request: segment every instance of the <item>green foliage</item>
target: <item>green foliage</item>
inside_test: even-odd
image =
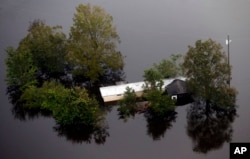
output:
[[[212,99],[212,104],[217,107],[225,108],[226,109],[230,108],[235,107],[236,99],[236,94],[238,93],[236,89],[232,87],[225,87],[223,88],[217,89],[214,93]]]
[[[167,95],[163,95],[161,90],[151,90],[146,93],[145,93],[144,97],[150,102],[149,110],[152,114],[154,116],[160,117],[164,117],[167,113],[174,110],[175,108],[175,101],[171,99],[171,97]]]
[[[65,57],[66,52],[65,48],[66,36],[65,34],[61,32],[61,26],[57,26],[51,27],[45,24],[43,21],[39,20],[34,20],[30,25],[27,36],[21,40],[18,47],[17,52],[19,52],[23,50],[30,52],[32,56],[33,65],[37,67],[37,70],[41,77],[50,78],[55,78],[59,76],[64,75],[65,63],[64,57]]]
[[[93,98],[89,96],[87,90],[75,87],[71,84],[82,84],[87,81],[98,85],[99,80],[113,83],[123,78],[123,67],[124,63],[122,54],[116,49],[116,45],[120,42],[116,29],[112,24],[113,20],[112,16],[108,14],[100,7],[80,4],[76,9],[77,11],[73,19],[74,23],[70,30],[69,39],[66,39],[66,35],[61,30],[62,26],[49,26],[40,20],[34,20],[30,25],[28,29],[28,34],[21,40],[17,49],[10,47],[6,49],[7,55],[6,61],[7,69],[7,76],[6,80],[8,85],[8,93],[13,96],[13,101],[19,103],[24,107],[28,109],[43,109],[51,111],[57,122],[63,126],[71,124],[76,125],[81,124],[89,126],[95,125],[101,116],[97,101]],[[61,83],[68,84],[66,89]],[[73,77],[74,82],[70,79]]]
[[[6,50],[7,54],[6,62],[7,68],[7,76],[6,80],[8,85],[14,86],[18,88],[22,91],[26,88],[37,83],[35,74],[37,70],[37,67],[33,65],[32,55],[31,54],[29,50],[17,50],[12,47],[8,47]]]
[[[33,85],[30,86],[24,90],[24,91],[21,95],[20,99],[17,101],[21,102],[23,107],[29,109],[35,109],[39,110],[41,107],[42,102],[44,98],[44,94],[42,93],[41,89]]]
[[[110,69],[114,71],[122,70],[124,65],[123,58],[122,54],[116,49],[116,44],[120,42],[120,40],[115,28],[112,24],[113,20],[112,16],[108,14],[99,6],[95,6],[80,4],[76,9],[73,20],[73,25],[71,28],[68,42],[67,47],[68,52],[67,56],[67,60],[76,68],[78,73],[82,72],[82,75],[93,82],[99,81],[97,80],[104,75],[106,69]]]
[[[161,60],[159,64],[154,64],[153,67],[165,78],[174,78],[174,77],[182,75],[182,72],[180,64],[180,58],[183,56],[180,54],[172,54],[170,58],[170,60],[166,60],[166,59]]]
[[[143,96],[150,104],[149,110],[153,116],[163,118],[169,111],[173,111],[175,107],[175,101],[174,101],[167,95],[163,95],[163,92],[162,87],[164,83],[162,74],[159,70],[154,67],[144,71],[144,82],[145,80],[144,92]]]
[[[72,93],[71,91],[71,97],[69,105],[65,103],[59,107],[57,107],[52,111],[55,118],[58,123],[62,125],[84,125],[91,126],[96,125],[99,120],[101,116],[100,111],[98,106],[98,102],[94,99],[89,97],[88,93],[85,89],[81,89],[77,87]]]
[[[145,85],[144,87],[145,91],[150,90],[157,90],[155,89],[161,90],[164,83],[163,82],[163,77],[161,73],[157,70],[155,68],[152,68],[144,70],[144,76],[143,74]]]
[[[234,88],[227,88],[229,87],[227,83],[231,73],[231,66],[228,65],[226,56],[224,52],[222,52],[222,46],[214,41],[210,39],[203,42],[200,40],[196,41],[195,46],[190,46],[186,56],[185,57],[183,65],[185,69],[185,75],[188,79],[188,85],[191,91],[199,98],[213,102],[217,102],[223,108],[225,103],[227,106],[234,105],[235,103],[228,104],[227,102],[232,101],[232,103],[235,98],[236,92]],[[230,90],[231,94],[227,94],[228,90]],[[228,99],[232,96],[232,100]],[[228,101],[225,102],[225,98]]]
[[[126,91],[124,92],[124,96],[122,100],[119,101],[119,106],[118,110],[120,114],[120,115],[125,116],[130,116],[131,114],[133,115],[136,111],[136,96],[135,92],[132,88],[128,87],[126,87]]]
[[[76,86],[74,89],[68,89],[63,86],[59,83],[53,81],[51,82],[45,82],[42,87],[39,88],[34,86],[27,88],[20,98],[20,100],[23,104],[24,107],[31,109],[38,108],[48,110],[52,112],[53,116],[57,122],[59,124],[63,126],[70,125],[81,125],[92,126],[96,124],[99,120],[101,116],[99,107],[98,106],[98,102],[93,98],[89,97],[86,89],[82,89]]]

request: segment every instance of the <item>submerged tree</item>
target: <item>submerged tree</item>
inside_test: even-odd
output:
[[[30,52],[32,56],[33,64],[33,65],[37,67],[37,74],[41,79],[57,78],[57,79],[61,76],[65,75],[65,66],[66,64],[64,59],[66,54],[65,45],[66,40],[66,36],[61,30],[61,26],[53,26],[53,27],[46,25],[44,21],[38,20],[34,20],[30,25],[28,31],[28,33],[26,37],[22,39],[17,50],[18,51],[25,50]]]
[[[102,118],[103,114],[96,97],[101,93],[92,91],[93,87],[87,87],[84,82],[97,84],[101,83],[110,84],[123,79],[124,75],[123,68],[124,64],[122,54],[116,49],[116,45],[121,42],[115,28],[112,23],[113,18],[101,8],[97,6],[85,5],[81,4],[77,7],[77,11],[73,19],[74,23],[70,30],[69,39],[66,39],[66,35],[61,30],[62,26],[49,26],[40,20],[34,20],[29,26],[27,35],[21,40],[17,48],[10,47],[6,49],[7,55],[6,61],[7,69],[7,76],[6,80],[8,85],[8,91],[15,106],[13,111],[16,115],[23,110],[27,110],[31,113],[21,113],[19,117],[25,119],[27,114],[32,114],[44,110],[51,113],[60,127],[67,127],[74,126],[78,127],[82,125],[86,127],[95,127]],[[77,88],[74,83],[82,85]],[[94,92],[96,96],[88,95]],[[19,109],[18,106],[24,109]]]
[[[65,75],[65,68],[66,64],[64,59],[65,53],[65,34],[60,31],[61,27],[59,26],[51,27],[47,25],[41,20],[34,20],[30,25],[28,30],[28,34],[21,40],[17,48],[11,47],[6,48],[7,56],[6,60],[7,70],[7,76],[6,80],[8,85],[8,92],[10,96],[11,101],[15,104],[18,100],[21,94],[28,88],[31,86],[43,85],[42,84],[44,80],[54,79],[61,80],[61,77]]]
[[[123,118],[125,118],[131,115],[134,115],[136,111],[137,106],[136,103],[137,98],[136,95],[135,91],[131,88],[130,87],[126,87],[126,91],[124,92],[123,99],[119,101],[119,108],[117,109],[119,113],[119,115]]]
[[[66,126],[73,125],[77,126],[81,125],[88,126],[95,126],[98,122],[102,120],[103,114],[98,105],[98,102],[93,98],[89,96],[86,89],[77,87],[70,88],[66,88],[61,84],[55,81],[45,82],[41,87],[31,86],[27,88],[21,96],[20,101],[24,108],[31,109],[38,109],[50,111],[58,124],[62,126]]]
[[[124,65],[123,58],[122,54],[116,49],[116,45],[120,42],[120,40],[115,28],[112,24],[113,20],[112,16],[107,13],[100,6],[95,6],[80,4],[76,9],[73,20],[73,25],[71,28],[67,48],[68,51],[67,56],[68,61],[73,65],[73,77],[77,77],[81,76],[84,77],[81,82],[89,81],[93,83],[100,82],[99,79],[106,75],[104,71],[117,71],[122,70]]]
[[[185,57],[183,65],[185,70],[185,75],[187,78],[189,88],[194,94],[198,100],[202,100],[206,101],[207,112],[208,110],[209,112],[210,106],[225,108],[229,108],[235,105],[236,96],[237,92],[233,87],[229,87],[227,83],[231,73],[231,66],[227,63],[227,59],[225,54],[222,50],[221,45],[210,39],[204,42],[200,40],[196,41],[195,46],[190,46],[186,56]]]
[[[174,110],[175,102],[175,101],[171,99],[171,97],[166,94],[163,94],[164,91],[163,91],[162,87],[164,83],[162,74],[156,69],[155,68],[151,68],[144,71],[144,79],[145,83],[143,97],[148,101],[150,106],[149,105],[148,111],[150,112],[149,114],[153,117],[159,118],[163,118],[170,112]],[[150,117],[149,115],[146,117]]]

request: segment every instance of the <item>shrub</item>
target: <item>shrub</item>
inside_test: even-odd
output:
[[[158,117],[163,117],[169,112],[174,110],[175,108],[175,101],[171,99],[171,97],[167,95],[163,95],[161,90],[151,90],[144,94],[144,97],[148,100],[150,104],[149,109],[149,113],[150,111],[151,115]]]
[[[124,93],[124,97],[123,99],[119,101],[119,106],[118,110],[120,115],[123,116],[128,116],[133,115],[136,111],[136,96],[135,92],[132,88],[128,87],[126,87],[126,91]]]
[[[89,97],[86,89],[82,89],[78,87],[72,88],[70,89],[66,88],[61,84],[54,81],[49,82],[45,82],[41,88],[39,88],[32,86],[26,89],[22,95],[20,99],[23,103],[23,106],[27,108],[32,109],[36,108],[43,109],[51,111],[53,116],[57,122],[59,124],[63,126],[70,125],[82,125],[91,126],[96,125],[100,117],[100,110],[98,106],[98,102],[93,98]]]
[[[78,87],[76,88],[73,89],[75,90],[71,90],[70,100],[69,104],[64,104],[59,107],[56,107],[53,111],[53,115],[58,123],[61,125],[81,125],[92,126],[96,125],[99,120],[101,116],[100,110],[98,106],[98,102],[93,98],[89,97],[89,96],[86,89],[82,89]]]
[[[164,83],[163,82],[163,78],[162,74],[159,70],[154,68],[151,68],[144,71],[144,80],[146,85],[144,87],[144,92],[143,96],[149,103],[149,111],[150,115],[157,117],[163,117],[169,112],[174,110],[175,105],[175,101],[172,100],[169,95],[164,95],[163,92],[162,87]]]

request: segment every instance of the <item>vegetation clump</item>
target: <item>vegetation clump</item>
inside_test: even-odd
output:
[[[61,30],[62,26],[52,26],[46,25],[44,21],[38,20],[34,20],[30,25],[28,29],[28,33],[20,42],[17,48],[9,47],[6,49],[7,55],[6,61],[7,69],[7,76],[6,80],[9,88],[8,93],[12,95],[18,92],[14,101],[27,109],[47,110],[51,112],[57,123],[63,126],[68,125],[78,125],[95,126],[101,117],[100,108],[96,99],[89,96],[89,91],[100,85],[111,84],[124,78],[123,67],[124,63],[122,54],[117,50],[116,46],[120,41],[119,37],[113,24],[113,20],[112,16],[105,12],[105,10],[98,6],[92,6],[89,4],[80,4],[76,9],[73,19],[73,23],[68,38]]]
[[[120,115],[125,118],[131,115],[134,115],[135,114],[137,110],[137,106],[136,101],[137,103],[137,97],[134,90],[132,88],[128,87],[126,87],[126,91],[124,92],[123,99],[118,102],[119,106],[118,110]]]
[[[161,71],[163,70],[159,70],[158,67],[154,67],[144,71],[144,79],[145,83],[143,96],[149,103],[149,107],[148,111],[150,114],[150,116],[162,118],[164,118],[169,112],[174,111],[175,107],[175,101],[171,99],[171,97],[166,94],[164,94],[164,90],[162,88],[164,83],[163,81],[164,75]],[[173,69],[171,70],[176,70],[174,69]]]
[[[20,102],[22,102],[23,107],[30,109],[41,109],[50,111],[57,122],[59,124],[63,126],[72,125],[82,125],[89,126],[97,124],[97,123],[101,116],[101,111],[98,105],[98,102],[93,98],[89,97],[86,89],[77,87],[70,88],[66,88],[61,84],[55,81],[46,82],[40,87],[31,86],[24,91],[20,98]]]

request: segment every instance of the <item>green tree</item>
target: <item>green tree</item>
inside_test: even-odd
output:
[[[161,75],[165,78],[173,78],[177,76],[182,75],[182,71],[180,63],[180,60],[182,56],[181,54],[173,54],[171,55],[169,60],[165,59],[161,60],[160,63],[156,64],[153,65],[154,68],[158,70]]]
[[[118,110],[120,115],[123,117],[129,116],[134,114],[136,111],[136,107],[137,107],[136,103],[136,99],[137,99],[135,91],[131,88],[130,87],[126,87],[126,91],[124,92],[124,96],[122,100],[119,101],[119,106]]]
[[[151,117],[164,118],[168,113],[174,110],[175,105],[175,101],[172,100],[167,94],[163,94],[164,90],[162,90],[162,87],[164,83],[162,74],[158,70],[153,67],[144,71],[144,79],[145,83],[143,96],[149,103],[149,111],[151,116],[148,117]]]
[[[116,45],[120,42],[120,40],[115,28],[112,24],[113,20],[112,16],[105,12],[101,7],[97,6],[92,6],[89,4],[80,4],[76,9],[73,20],[73,25],[70,30],[69,38],[67,48],[68,51],[67,56],[68,61],[74,66],[73,76],[75,75],[79,76],[83,76],[82,80],[88,80],[94,83],[98,81],[105,73],[106,70],[117,71],[122,70],[124,65],[123,58],[122,54],[116,49]]]
[[[227,62],[227,58],[224,52],[222,52],[222,46],[214,41],[209,39],[204,42],[200,40],[196,41],[195,46],[189,46],[189,49],[185,57],[183,65],[185,69],[185,75],[187,78],[188,85],[197,98],[206,101],[207,109],[209,110],[212,102],[215,106],[223,107],[229,107],[235,105],[235,98],[237,91],[233,87],[229,87],[227,83],[231,73],[231,66],[229,66]],[[231,101],[233,103],[227,103]]]
[[[144,71],[144,76],[143,74],[145,84],[144,89],[145,91],[150,90],[162,90],[162,87],[164,83],[163,82],[163,77],[160,71],[159,71],[153,67],[145,70]]]
[[[167,95],[163,95],[163,91],[156,89],[154,90],[150,90],[145,93],[144,96],[149,103],[150,103],[149,110],[152,116],[154,117],[158,117],[163,118],[170,112],[174,111],[175,107],[175,101],[171,99],[171,97]]]
[[[7,80],[7,85],[20,90],[21,91],[22,91],[29,86],[37,83],[35,74],[37,70],[37,68],[34,64],[32,59],[32,55],[30,51],[29,50],[21,49],[18,50],[12,47],[8,47],[6,50],[7,54],[7,57],[5,61],[7,66],[7,75],[6,82]]]
[[[66,35],[61,31],[61,26],[57,26],[51,27],[47,25],[43,21],[39,20],[34,20],[30,25],[28,31],[28,33],[25,38],[23,38],[19,44],[17,51],[18,52],[22,50],[28,51],[31,53],[32,57],[33,65],[37,67],[37,75],[43,79],[56,78],[58,79],[61,76],[65,74],[65,59],[64,61],[66,51],[65,50]]]
[[[66,88],[61,84],[52,80],[51,82],[45,82],[41,87],[31,86],[27,88],[21,96],[20,101],[26,109],[41,109],[51,111],[53,116],[59,125],[63,126],[76,125],[95,126],[102,117],[101,109],[98,106],[98,102],[93,98],[89,97],[86,89],[82,89],[78,87],[70,88]]]

